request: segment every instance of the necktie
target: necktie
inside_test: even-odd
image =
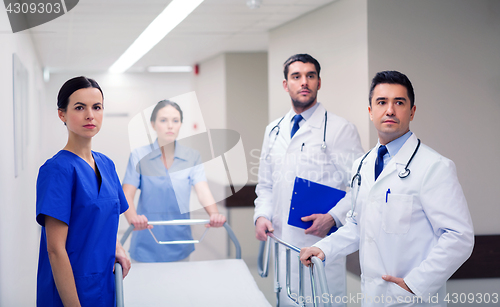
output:
[[[303,118],[300,114],[298,114],[293,117],[294,123],[291,132],[291,138],[293,138],[294,134],[297,132],[300,127],[299,128],[299,123]]]
[[[375,165],[375,179],[376,181],[378,177],[382,171],[384,166],[384,162],[383,157],[387,152],[387,148],[385,145],[381,145],[378,150],[378,154],[377,159]]]

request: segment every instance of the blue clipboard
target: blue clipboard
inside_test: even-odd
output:
[[[297,177],[296,177],[290,206],[288,222],[289,225],[305,229],[309,228],[313,223],[312,221],[304,222],[300,219],[303,217],[319,213],[324,214],[329,212],[338,202],[341,199],[345,196],[346,192],[338,189]],[[329,233],[330,234],[336,231],[337,227],[333,226]]]

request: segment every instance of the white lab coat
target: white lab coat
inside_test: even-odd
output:
[[[474,240],[472,222],[465,198],[458,180],[454,163],[423,144],[420,147],[409,167],[411,174],[406,178],[402,179],[397,176],[404,168],[417,146],[417,137],[413,134],[385,167],[375,183],[374,178],[374,166],[378,150],[372,150],[366,158],[360,171],[362,182],[355,210],[357,214],[354,219],[348,217],[346,225],[337,232],[315,244],[325,253],[327,259],[346,255],[359,249],[360,255],[362,292],[365,298],[363,306],[445,306],[446,282],[449,278],[471,254]],[[402,278],[415,295],[410,293],[393,283],[384,281],[381,276],[386,274]],[[352,194],[348,193],[341,202],[350,203]],[[353,173],[358,169],[360,158],[353,164]]]
[[[280,119],[273,121],[266,129],[262,150],[259,171],[259,179],[256,191],[258,197],[255,201],[255,207],[254,223],[258,217],[262,216],[272,221],[275,235],[292,244],[299,247],[310,246],[318,241],[320,237],[304,234],[304,229],[291,226],[287,224],[294,181],[296,176],[343,190],[349,185],[350,171],[353,161],[363,154],[358,131],[353,124],[342,118],[331,113],[327,113],[326,139],[327,147],[325,151],[321,149],[324,131],[325,108],[320,104],[311,117],[300,128],[290,140],[291,118],[295,114],[292,109],[284,117],[279,126],[280,131],[276,138],[277,127],[271,132],[272,128],[276,126]],[[344,296],[346,291],[345,280],[345,256],[326,264],[329,290],[334,295]],[[280,264],[281,306],[294,306],[286,295],[285,280],[285,249],[280,246]],[[293,292],[298,294],[298,254],[292,252],[292,276],[291,283]],[[348,205],[334,207],[330,213],[342,220],[349,209]],[[309,272],[305,270],[307,278],[305,281],[306,295],[311,296],[310,291]],[[336,304],[336,306],[345,306],[345,304]],[[312,298],[303,297],[305,301]]]

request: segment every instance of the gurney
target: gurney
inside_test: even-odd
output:
[[[122,269],[119,263],[115,264],[115,279],[116,285],[117,307],[125,306],[130,307],[139,306],[143,307],[154,306],[226,306],[230,307],[239,306],[271,306],[257,285],[245,263],[241,258],[241,247],[234,233],[226,222],[224,226],[231,240],[234,244],[236,252],[236,259],[230,259],[206,261],[150,263],[134,263],[126,278],[122,280]],[[193,219],[189,220],[180,220],[149,222],[148,224],[157,226],[170,225],[202,225],[207,224],[211,221],[204,219]],[[160,241],[151,233],[158,244],[175,244],[200,243],[209,229],[208,227],[199,240],[170,241]],[[123,246],[133,229],[133,224],[127,230],[120,241]]]
[[[304,278],[305,280],[304,270],[305,266],[299,261],[299,274],[298,278],[299,286],[298,293],[292,293],[291,286],[291,252],[300,253],[300,248],[288,243],[277,237],[273,233],[267,232],[268,237],[266,242],[261,242],[258,259],[258,265],[259,275],[264,278],[268,275],[270,253],[271,247],[271,241],[274,241],[274,290],[276,294],[276,306],[280,307],[280,293],[283,289],[279,279],[280,266],[279,265],[279,248],[281,244],[286,248],[285,281],[285,288],[287,295],[296,305],[301,307],[306,306],[305,300],[298,299],[304,297]],[[313,256],[311,259],[312,264],[309,268],[309,274],[313,298],[322,297],[329,297],[329,291],[323,263],[318,257]],[[325,307],[331,307],[334,303],[330,300],[325,301],[323,300],[318,301],[314,299],[313,303],[315,307],[321,302]]]

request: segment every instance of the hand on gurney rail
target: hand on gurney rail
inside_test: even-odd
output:
[[[316,247],[305,247],[307,248],[302,248],[300,252],[300,260],[304,265],[309,266],[311,263],[310,257],[315,256],[323,260],[325,259],[325,256],[322,250]]]
[[[116,246],[115,258],[115,262],[117,262],[121,264],[123,272],[123,279],[127,275],[131,267],[131,262],[129,258],[127,256],[126,252],[120,243],[118,239],[117,241]]]
[[[262,216],[256,220],[255,229],[256,234],[256,238],[261,241],[266,241],[267,239],[267,233],[270,232],[274,232],[274,229],[272,225],[272,222],[270,221],[266,218]]]
[[[224,215],[217,213],[212,213],[210,216],[210,224],[207,224],[206,227],[222,227],[226,221],[226,217]]]
[[[148,220],[146,216],[142,215],[136,215],[132,217],[131,217],[129,221],[130,224],[134,225],[134,231],[135,231],[154,228],[153,227],[153,225],[148,225]]]

